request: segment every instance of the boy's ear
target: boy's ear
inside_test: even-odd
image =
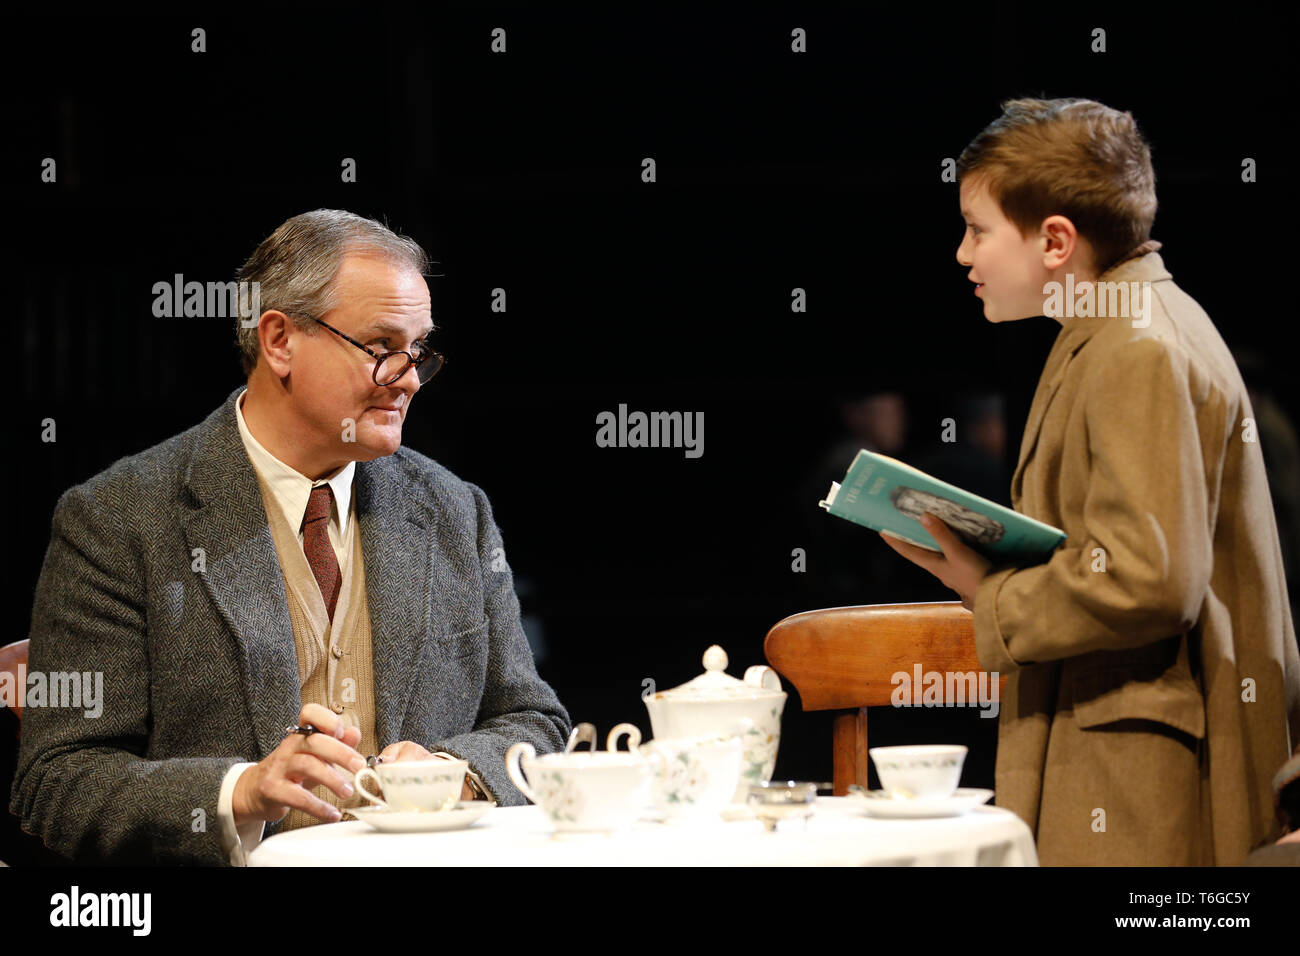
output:
[[[1079,234],[1071,219],[1062,215],[1052,215],[1042,221],[1038,238],[1042,251],[1044,267],[1050,271],[1055,271],[1070,264],[1079,276],[1090,275],[1093,268],[1093,259],[1091,247]]]

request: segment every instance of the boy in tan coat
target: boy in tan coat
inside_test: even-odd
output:
[[[1175,284],[1148,237],[1157,207],[1149,151],[1131,116],[1087,100],[1016,100],[966,148],[958,161],[961,207],[967,229],[957,253],[991,322],[1050,315],[1062,323],[1034,396],[1010,493],[1015,510],[1062,528],[1068,538],[1046,563],[1024,568],[992,566],[939,522],[926,524],[945,551],[941,556],[886,537],[886,543],[945,581],[973,611],[978,655],[983,668],[1009,676],[1001,704],[995,802],[1019,814],[1033,828],[1042,864],[1240,865],[1252,848],[1278,836],[1269,781],[1300,738],[1300,666],[1271,501],[1247,392],[1230,353],[1207,314]]]

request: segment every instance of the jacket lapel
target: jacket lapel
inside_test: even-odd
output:
[[[413,682],[420,666],[419,656],[436,625],[432,617],[433,571],[437,565],[436,540],[431,534],[437,520],[426,503],[428,492],[414,484],[403,463],[395,455],[358,463],[355,481],[356,511],[361,537],[372,638],[376,741],[381,748],[400,740]]]
[[[1022,495],[1024,470],[1036,447],[1045,416],[1064,379],[1071,359],[1109,319],[1102,317],[1068,318],[1063,325],[1048,355],[1030,410],[1011,487],[1012,506],[1019,510]],[[1102,275],[1098,281],[1117,282],[1152,282],[1170,278],[1159,255],[1153,252],[1139,258],[1125,261]],[[1154,307],[1154,295],[1151,302]]]
[[[1036,446],[1046,412],[1064,379],[1069,362],[1077,348],[1082,346],[1083,341],[1079,341],[1073,348],[1063,348],[1063,343],[1070,326],[1063,327],[1050,352],[1032,402],[1021,445],[1017,466],[1011,482],[1012,505],[1018,509],[1022,498],[1022,486],[1024,469]]]
[[[238,431],[234,403],[242,387],[202,424],[185,480],[190,496],[190,511],[183,521],[183,534],[190,552],[203,548],[207,570],[197,575],[239,644],[248,713],[260,750],[256,760],[271,752],[284,737],[284,727],[295,723],[301,706],[298,667],[283,580],[256,476]]]

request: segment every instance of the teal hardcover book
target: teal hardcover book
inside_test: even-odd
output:
[[[927,510],[939,516],[965,543],[989,558],[1018,563],[1037,563],[1043,561],[1067,538],[1063,531],[942,481],[890,457],[860,449],[842,482],[833,483],[826,499],[818,504],[835,516],[899,538],[932,551],[940,551],[935,540],[918,521]]]

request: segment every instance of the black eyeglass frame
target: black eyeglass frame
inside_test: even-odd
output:
[[[411,367],[415,367],[421,385],[425,384],[435,376],[445,364],[445,356],[431,349],[417,356],[406,350],[394,350],[378,353],[315,316],[306,316],[369,355],[376,360],[371,374],[376,385],[382,387],[396,383],[409,371]],[[388,357],[399,354],[406,356],[406,363],[398,374],[385,383],[378,380],[378,370]],[[426,376],[421,376],[421,367],[431,360],[436,360],[436,364]]]

